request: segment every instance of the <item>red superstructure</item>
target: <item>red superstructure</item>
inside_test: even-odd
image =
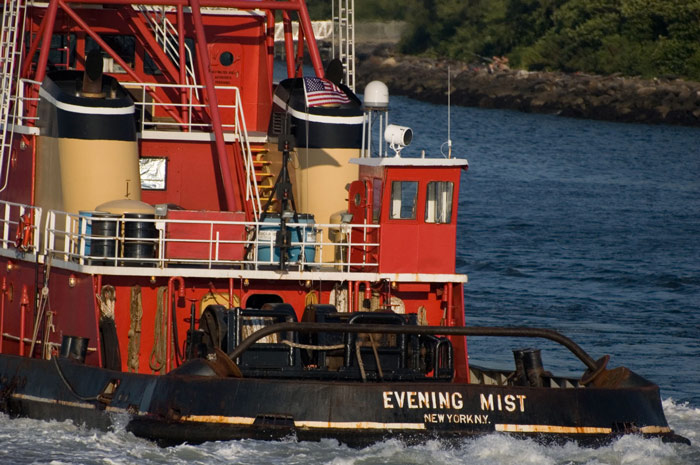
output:
[[[332,304],[346,312],[392,309],[403,314],[419,314],[424,324],[464,325],[463,284],[467,277],[454,274],[455,240],[459,178],[466,161],[362,158],[358,149],[359,178],[349,187],[348,220],[333,225],[328,220],[302,224],[296,259],[284,273],[277,271],[277,248],[259,217],[262,213],[258,182],[280,170],[275,138],[269,135],[273,90],[273,31],[277,13],[284,25],[289,76],[300,76],[303,54],[309,56],[317,75],[325,75],[304,1],[151,1],[139,5],[117,0],[35,3],[18,0],[5,5],[16,10],[14,18],[29,40],[15,42],[14,85],[6,125],[12,125],[11,144],[4,152],[4,239],[2,252],[2,352],[47,358],[56,353],[65,334],[90,339],[86,363],[105,366],[108,356],[100,321],[112,314],[115,330],[108,343],[118,345],[120,369],[142,373],[162,373],[179,366],[194,304],[197,319],[208,303],[252,309],[280,301],[294,306],[299,320],[308,304]],[[80,74],[86,69],[88,52],[97,49],[103,54],[105,75],[113,78],[135,103],[136,143],[142,171],[152,164],[157,178],[152,186],[142,179],[140,198],[129,197],[136,181],[127,179],[124,198],[163,208],[139,221],[130,219],[128,208],[105,222],[115,224],[109,235],[111,260],[96,260],[95,249],[105,241],[88,228],[102,225],[95,219],[83,220],[85,211],[100,210],[99,204],[61,205],[57,197],[67,198],[66,185],[81,183],[52,175],[65,162],[44,147],[83,136],[49,134],[41,117],[41,100],[59,100],[56,111],[78,105],[68,91],[65,103],[40,88],[45,79],[59,80],[70,71]],[[129,223],[150,225],[157,232],[145,238],[147,254],[128,257],[129,244],[137,242],[126,231]],[[453,338],[457,381],[467,380],[465,338]],[[414,206],[400,206],[402,196],[396,190],[400,184],[415,190]],[[292,37],[291,20],[294,15],[301,25],[298,36]],[[94,145],[96,158],[106,143]],[[62,184],[52,192],[43,186]],[[270,165],[270,175],[260,170]]]

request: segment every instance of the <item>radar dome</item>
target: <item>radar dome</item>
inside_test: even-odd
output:
[[[364,107],[368,109],[387,109],[389,102],[389,94],[388,87],[383,82],[374,80],[366,85],[364,93]]]

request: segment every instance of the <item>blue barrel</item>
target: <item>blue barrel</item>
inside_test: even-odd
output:
[[[263,262],[267,262],[278,263],[280,259],[280,251],[279,247],[275,247],[277,232],[280,231],[281,225],[279,214],[268,214],[259,229],[258,242],[258,261]],[[304,258],[306,263],[315,261],[315,253],[316,233],[314,227],[314,216],[310,214],[298,214],[298,224],[308,225],[306,226],[289,226],[293,219],[287,221],[287,227],[291,234],[291,243],[301,243],[303,235],[305,232]],[[299,262],[302,248],[300,244],[296,244],[291,246],[288,251],[288,257],[287,262],[292,263]]]
[[[89,211],[79,211],[78,234],[83,235],[84,242],[85,246],[84,251],[84,255],[88,256],[90,255],[91,245],[92,225],[92,221],[90,219],[95,212]],[[80,244],[78,241],[78,247]],[[85,229],[83,232],[83,228]]]

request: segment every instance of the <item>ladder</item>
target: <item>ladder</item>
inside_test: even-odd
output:
[[[271,167],[271,163],[267,149],[265,145],[260,144],[251,147],[254,154],[253,164],[257,183],[258,192],[261,204],[267,204],[268,200],[275,196],[274,187],[275,176],[272,172]],[[270,203],[266,212],[269,213],[276,211],[275,201]]]
[[[18,27],[19,12],[22,6],[20,0],[5,0],[0,33],[0,131],[0,170],[6,173],[5,164],[9,167],[10,155],[14,133],[14,120],[10,122],[14,72],[16,62],[16,58],[22,53],[17,51]],[[7,187],[7,176],[5,173],[3,186],[0,188],[0,192]],[[0,177],[4,176],[0,172]]]
[[[159,7],[150,5],[140,4],[134,6],[146,19],[153,33],[156,40],[161,46],[166,54],[175,64],[179,66],[179,44],[178,46],[179,35],[177,29],[167,17],[165,13],[165,7]],[[186,74],[187,84],[195,85],[197,84],[192,53],[189,47],[185,46],[185,51],[187,55],[186,64]],[[199,99],[198,90],[195,88],[196,97]]]
[[[343,65],[345,72],[345,83],[354,93],[355,89],[355,42],[354,19],[354,0],[338,0],[337,13],[333,11],[333,29],[332,52],[333,57],[339,59]],[[336,52],[336,39],[337,41],[337,55]],[[335,3],[333,7],[335,10]]]

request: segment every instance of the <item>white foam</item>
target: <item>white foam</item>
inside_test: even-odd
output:
[[[663,403],[670,425],[678,433],[692,440],[694,445],[667,444],[658,439],[644,439],[638,436],[626,436],[606,446],[594,449],[571,443],[560,445],[544,445],[534,440],[517,439],[505,434],[494,434],[450,444],[439,441],[429,441],[420,445],[408,446],[397,440],[387,440],[362,449],[354,449],[329,439],[318,442],[298,442],[293,438],[277,442],[256,441],[250,440],[218,442],[162,448],[149,441],[137,438],[120,427],[104,432],[76,426],[69,422],[46,422],[23,419],[12,419],[0,414],[0,441],[3,445],[0,455],[0,463],[35,464],[51,463],[57,465],[82,464],[117,465],[142,464],[192,464],[199,465],[274,464],[307,465],[320,464],[343,465],[394,464],[434,465],[693,465],[700,464],[700,409],[666,399]],[[41,447],[37,447],[37,438],[41,438]]]

